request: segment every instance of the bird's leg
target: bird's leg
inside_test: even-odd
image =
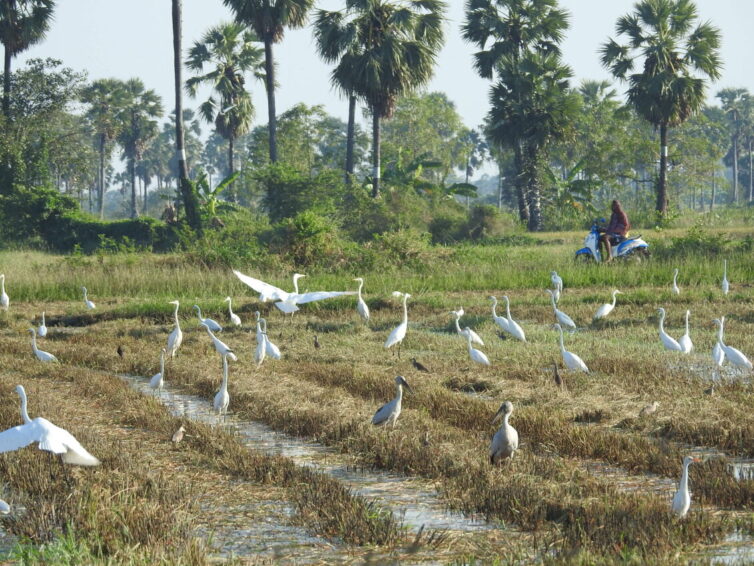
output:
[[[50,473],[50,481],[53,482],[55,478],[54,470],[53,465],[53,459],[54,457],[52,452],[48,452],[48,466]]]
[[[398,359],[400,359],[400,355],[402,342],[399,342],[398,345]]]
[[[70,491],[72,487],[70,479],[67,468],[63,460],[63,458],[62,454],[59,454],[58,457],[60,465],[62,469],[64,478],[66,485],[69,490]]]

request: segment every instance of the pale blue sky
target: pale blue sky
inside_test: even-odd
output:
[[[167,109],[173,104],[171,5],[170,0],[59,0],[51,30],[43,43],[26,52],[15,62],[15,66],[29,57],[57,57],[74,70],[87,70],[90,79],[109,77],[124,79],[139,77],[162,96]],[[328,112],[345,120],[347,116],[347,105],[329,86],[329,68],[316,56],[310,28],[287,32],[283,43],[276,46],[276,57],[280,87],[277,94],[277,107],[279,113],[296,103],[323,104]],[[463,19],[463,0],[450,0],[447,18],[446,45],[441,54],[435,76],[428,89],[444,91],[455,104],[468,126],[478,126],[486,113],[489,84],[474,73],[471,62],[472,47],[460,38],[459,28]],[[571,26],[562,47],[564,59],[574,69],[574,83],[587,79],[607,79],[609,74],[599,65],[598,48],[610,36],[614,36],[615,19],[631,10],[634,0],[561,0],[560,4],[571,13]],[[708,92],[710,100],[719,89],[727,87],[744,87],[754,92],[754,28],[754,0],[696,0],[700,16],[722,29],[723,76]],[[184,51],[208,28],[231,17],[221,0],[183,0]],[[263,85],[250,79],[248,83],[257,109],[257,122],[266,121],[266,102]],[[316,6],[326,9],[339,9],[344,3],[340,0],[320,0]],[[185,105],[196,108],[197,101],[186,98]]]

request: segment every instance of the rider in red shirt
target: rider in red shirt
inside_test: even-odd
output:
[[[626,214],[618,200],[612,200],[612,212],[609,224],[600,238],[600,242],[605,246],[605,261],[609,261],[612,259],[611,254],[612,245],[617,244],[625,238],[630,228],[630,223]]]

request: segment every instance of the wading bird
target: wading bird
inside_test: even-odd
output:
[[[688,471],[689,465],[693,462],[699,462],[700,460],[691,456],[686,456],[683,461],[683,469],[678,491],[675,494],[672,501],[672,512],[682,519],[687,513],[689,509],[691,501],[691,495],[688,488]]]
[[[214,346],[217,352],[223,357],[227,356],[234,361],[237,361],[237,358],[232,349],[229,347],[215,336],[207,325],[202,323],[201,325],[206,329],[208,334],[212,340]]]
[[[45,337],[47,334],[48,328],[47,330],[45,318],[45,313],[43,310],[42,316],[42,320],[37,330],[37,333],[39,337]]]
[[[491,364],[489,360],[485,354],[479,350],[472,347],[472,339],[468,327],[465,327],[464,332],[466,336],[467,340],[467,346],[469,355],[472,361],[485,365],[490,366]]]
[[[8,294],[6,293],[5,286],[5,275],[0,273],[0,308],[7,311],[10,303]]]
[[[728,280],[727,277],[727,260],[724,260],[724,272],[722,282],[722,291],[725,296],[729,293],[729,289],[730,285]]]
[[[203,318],[200,307],[198,305],[194,305],[192,309],[196,310],[198,319],[200,323],[205,325],[209,328],[214,332],[220,332],[223,330],[221,325],[214,320],[209,318]]]
[[[690,310],[687,310],[685,314],[685,333],[678,341],[682,352],[688,354],[693,350],[693,344],[690,337],[689,332],[689,322]]]
[[[715,364],[716,368],[720,368],[724,363],[725,358],[725,354],[720,344],[719,340],[718,340],[712,350],[712,357]]]
[[[498,464],[504,460],[512,461],[519,444],[518,434],[515,428],[509,424],[509,419],[514,407],[510,401],[506,401],[500,406],[492,421],[493,425],[502,414],[503,422],[501,426],[494,435],[490,447],[490,461],[492,465]]]
[[[740,351],[733,347],[726,345],[723,340],[725,317],[713,321],[719,326],[718,341],[726,359],[735,366],[749,369],[753,368],[752,362]]]
[[[554,292],[549,289],[545,290],[551,295],[551,301],[555,317],[560,325],[576,330],[576,325],[572,319],[565,313],[557,308]]]
[[[357,311],[359,315],[364,321],[365,323],[369,323],[370,314],[369,309],[366,303],[362,297],[362,288],[364,284],[363,278],[359,277],[354,279],[354,281],[358,281],[359,285],[357,293],[358,296],[357,301]]]
[[[594,315],[593,320],[594,321],[604,318],[612,312],[616,305],[616,294],[623,294],[618,290],[614,290],[612,293],[612,302],[601,305]]]
[[[557,387],[562,388],[563,388],[564,384],[564,382],[561,375],[560,374],[559,369],[557,364],[554,359],[553,361],[554,381]]]
[[[242,322],[239,316],[232,311],[232,300],[230,296],[227,296],[223,301],[228,302],[229,316],[231,323],[236,326],[241,326]]]
[[[21,413],[24,423],[0,433],[0,452],[14,451],[36,442],[39,449],[60,455],[63,463],[85,466],[95,466],[100,464],[99,460],[93,456],[67,431],[55,425],[46,419],[39,417],[31,420],[27,412],[27,398],[23,386],[19,385],[15,388],[21,400]]]
[[[123,358],[125,350],[124,349],[122,345],[118,345],[117,349],[116,350],[117,355],[121,358]]]
[[[429,369],[420,362],[417,361],[416,358],[411,358],[411,361],[414,368],[418,371],[429,373],[430,371]]]
[[[571,370],[579,370],[588,373],[589,369],[579,356],[564,349],[564,344],[563,331],[561,325],[556,323],[554,326],[559,332],[559,340],[562,358],[567,368]]]
[[[403,387],[413,394],[413,391],[403,376],[398,375],[395,379],[397,393],[396,397],[378,409],[372,419],[372,425],[385,425],[392,424],[393,429],[401,412],[401,408],[403,392]]]
[[[152,389],[160,392],[163,388],[164,384],[165,370],[165,359],[166,349],[162,348],[160,356],[160,372],[154,375],[151,379],[149,385]]]
[[[178,315],[179,305],[179,301],[175,300],[168,303],[175,305],[174,314],[174,319],[175,327],[168,337],[167,346],[166,351],[173,359],[182,342],[182,332],[180,327]]]
[[[223,355],[223,375],[220,389],[214,397],[213,406],[214,410],[219,414],[226,415],[229,404],[230,398],[228,391],[228,366],[227,355]]]
[[[507,328],[507,332],[517,339],[526,343],[526,339],[524,331],[518,323],[512,319],[510,312],[510,302],[508,296],[502,296],[506,303]]]
[[[498,302],[497,298],[494,296],[490,296],[489,298],[492,302],[492,314],[493,320],[503,331],[508,332],[508,323],[507,318],[496,315],[496,309]]]
[[[182,424],[177,431],[172,435],[171,441],[176,444],[180,443],[183,440],[185,432],[185,428]]]
[[[257,344],[255,349],[254,358],[257,367],[260,367],[264,360],[267,354],[267,337],[264,332],[258,331],[257,334]],[[260,328],[260,323],[257,321],[257,327]]]
[[[678,285],[677,284],[677,278],[679,273],[679,269],[677,267],[675,270],[674,268],[673,282],[672,291],[675,295],[679,295],[680,293],[680,289]]]
[[[556,271],[551,271],[551,281],[553,285],[554,290],[555,290],[560,294],[563,289],[563,283],[562,278],[558,275]]]
[[[384,344],[384,348],[388,349],[398,343],[398,356],[400,359],[400,351],[402,343],[406,335],[408,322],[407,317],[407,300],[412,296],[409,294],[396,291],[392,293],[394,297],[403,297],[403,318],[401,323],[393,329]]]
[[[314,339],[313,342],[315,349],[319,350],[321,347],[321,345],[318,339],[318,335],[314,335]]]
[[[465,338],[465,331],[460,328],[459,322],[460,318],[464,313],[463,307],[460,307],[458,311],[450,311],[450,314],[454,315],[455,325],[457,333]],[[470,331],[472,338],[472,342],[476,343],[480,345],[484,346],[484,342],[481,338],[474,330],[470,329]]]
[[[659,406],[659,401],[655,401],[652,403],[642,408],[639,413],[639,417],[645,417],[655,413]]]
[[[87,289],[86,287],[82,287],[83,294],[83,298],[87,309],[92,310],[96,308],[95,304],[90,300],[88,298],[87,293]]]
[[[45,362],[58,362],[57,358],[52,354],[38,349],[36,343],[36,331],[33,327],[28,329],[32,336],[32,341],[31,341],[33,353],[40,361]]]
[[[265,344],[265,349],[266,355],[276,360],[280,360],[282,356],[279,348],[269,338],[267,331],[267,324],[266,319],[260,317],[259,322],[262,326],[262,333],[264,334]]]
[[[682,351],[680,344],[673,338],[666,333],[664,329],[664,322],[666,314],[664,308],[658,308],[659,318],[659,335],[663,344],[666,349],[673,351]]]

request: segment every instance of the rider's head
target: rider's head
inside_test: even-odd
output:
[[[621,204],[620,204],[619,200],[616,199],[612,201],[612,211],[614,212],[618,212],[622,210]]]

